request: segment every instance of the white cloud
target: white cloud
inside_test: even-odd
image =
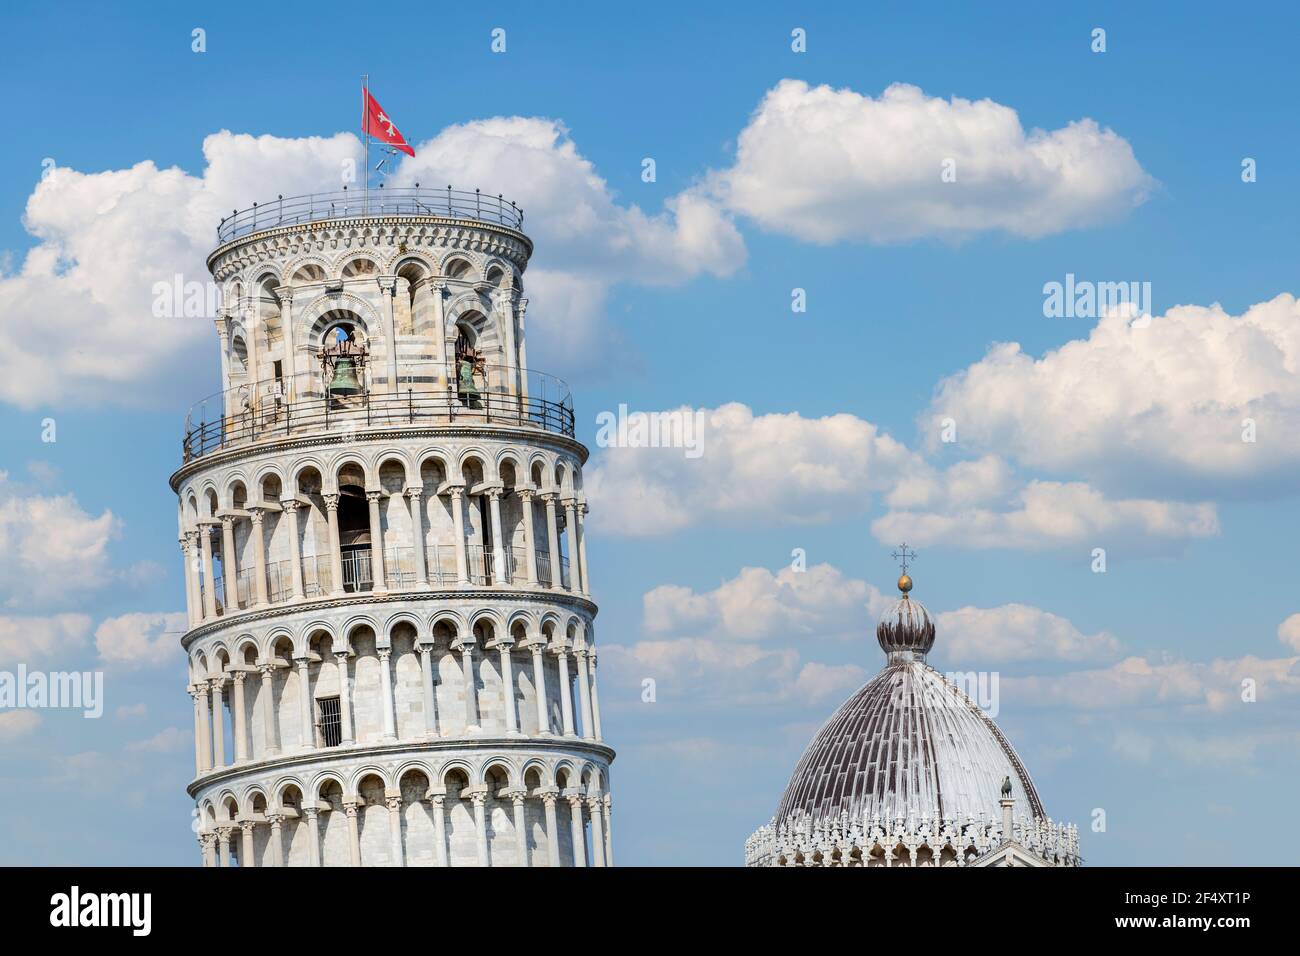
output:
[[[143,702],[138,702],[133,704],[119,706],[115,709],[114,716],[118,719],[130,719],[141,718],[147,715],[148,709],[147,705]]]
[[[174,727],[168,727],[148,739],[130,742],[126,746],[126,750],[131,752],[174,753],[181,752],[192,748],[194,739],[193,732]]]
[[[839,637],[860,636],[873,630],[875,618],[888,601],[878,590],[865,582],[845,577],[837,568],[823,563],[799,572],[788,566],[775,573],[763,568],[746,568],[711,592],[697,593],[687,588],[664,584],[643,595],[644,629],[651,634],[682,633],[725,639],[757,640],[769,637]]]
[[[41,717],[36,711],[25,709],[0,711],[0,740],[10,741],[19,739],[32,733],[41,724]]]
[[[1233,496],[1248,493],[1252,486],[1288,487],[1300,462],[1300,302],[1285,293],[1233,317],[1220,306],[1175,306],[1140,329],[1116,313],[1099,321],[1084,340],[1075,340],[1034,359],[1013,343],[995,345],[984,358],[940,383],[926,418],[954,417],[963,446],[1010,456],[1023,465],[1091,478],[1116,486],[1153,489],[1183,497],[1219,492]],[[1255,442],[1243,441],[1244,420],[1255,422]]]
[[[1259,702],[1278,695],[1300,694],[1300,668],[1296,668],[1297,658],[1263,659],[1250,655],[1234,659],[1218,659],[1210,662],[1154,661],[1129,656],[1105,668],[1079,671],[1058,677],[1013,677],[1003,679],[1004,699],[1051,708],[1063,707],[1085,710],[1137,708],[1166,708],[1173,705],[1216,712],[1255,705],[1242,702],[1243,680],[1253,680]]]
[[[919,546],[932,544],[971,549],[1002,548],[1037,550],[1077,547],[1122,547],[1144,553],[1178,550],[1189,541],[1219,534],[1216,506],[1210,503],[1189,504],[1148,499],[1110,499],[1096,489],[1080,482],[1031,481],[1014,494],[1006,510],[983,507],[959,509],[950,512],[892,511],[872,522],[872,532],[879,541],[907,540]]]
[[[796,413],[756,415],[745,404],[729,403],[715,409],[703,409],[703,427],[699,439],[700,456],[688,459],[681,448],[605,447],[585,475],[585,490],[595,505],[591,518],[605,532],[632,535],[653,535],[673,532],[706,521],[739,523],[759,517],[773,524],[823,523],[865,511],[871,492],[889,491],[904,475],[925,468],[919,457],[871,423],[845,413],[810,420]]]
[[[1013,603],[991,608],[965,607],[936,616],[937,648],[946,660],[994,663],[1008,661],[1054,660],[1075,662],[1109,660],[1117,656],[1120,649],[1119,641],[1106,631],[1086,635],[1066,619],[1036,607]]]
[[[738,139],[734,166],[709,176],[709,187],[730,209],[750,217],[769,230],[820,243],[859,239],[888,242],[927,236],[958,237],[995,230],[1032,238],[1111,221],[1145,200],[1154,183],[1138,163],[1128,142],[1087,118],[1052,131],[1024,130],[1015,110],[989,100],[931,98],[912,85],[892,84],[877,98],[788,79],[769,90]],[[943,182],[941,175],[948,160],[955,161],[955,181]]]
[[[28,664],[79,651],[86,645],[91,626],[91,618],[85,614],[66,613],[43,617],[24,617],[0,616],[0,666],[11,667],[20,662]]]
[[[7,605],[26,604],[96,589],[111,580],[108,544],[119,532],[120,521],[107,509],[97,516],[87,514],[72,495],[46,496],[32,493],[8,481],[6,473],[0,471],[0,590]]]
[[[16,272],[0,276],[0,333],[11,349],[6,375],[0,382],[0,399],[25,408],[59,403],[81,405],[103,402],[144,407],[164,397],[175,402],[202,397],[190,394],[194,382],[211,375],[212,324],[200,318],[154,318],[154,284],[180,274],[185,282],[209,282],[204,256],[214,248],[217,222],[232,209],[266,197],[260,188],[289,195],[311,189],[337,188],[343,159],[360,157],[358,141],[349,134],[299,139],[247,136],[223,131],[206,137],[203,148],[207,166],[202,176],[193,176],[177,168],[160,169],[147,160],[127,169],[90,173],[58,167],[40,182],[28,200],[23,224],[37,241]]]
[[[214,334],[209,320],[153,317],[154,284],[181,275],[184,282],[209,282],[204,258],[213,249],[219,218],[273,196],[338,190],[346,164],[360,167],[363,150],[354,134],[286,139],[220,131],[204,139],[205,168],[197,175],[145,161],[126,169],[92,172],[56,167],[28,198],[24,225],[36,241],[15,270],[0,272],[0,334],[10,347],[0,399],[22,407],[108,403],[133,406],[194,401],[193,382],[212,379]],[[526,227],[538,244],[537,295],[531,291],[531,358],[568,363],[575,350],[589,360],[609,338],[600,325],[604,299],[614,282],[675,283],[703,273],[727,276],[745,262],[744,242],[726,215],[700,193],[687,193],[669,199],[657,214],[619,203],[558,122],[509,116],[448,127],[398,168],[393,184],[415,180],[502,192],[526,208]]]
[[[158,666],[175,663],[183,659],[178,636],[186,630],[187,624],[184,613],[152,613],[129,613],[104,620],[95,630],[95,642],[101,659],[108,663],[123,664],[129,666]]]
[[[1278,630],[1278,636],[1280,641],[1300,654],[1300,613],[1290,615],[1280,624]]]

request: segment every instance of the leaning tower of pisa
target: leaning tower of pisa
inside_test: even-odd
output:
[[[182,465],[170,480],[178,496],[189,624],[183,639],[194,706],[197,773],[187,789],[196,802],[199,843],[206,866],[611,866],[610,766],[614,753],[602,740],[596,684],[596,652],[584,537],[583,446],[575,439],[573,403],[563,382],[528,368],[522,276],[532,251],[519,208],[497,196],[415,187],[281,198],[222,220],[208,265],[224,296],[216,324],[223,390],[194,406],[185,425]]]

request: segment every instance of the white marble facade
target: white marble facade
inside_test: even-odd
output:
[[[572,406],[562,383],[527,369],[522,278],[532,243],[512,225],[387,210],[377,203],[368,215],[269,225],[225,241],[208,260],[225,302],[217,327],[225,388],[194,409],[187,422],[182,467],[174,475],[190,628],[183,638],[194,705],[197,833],[205,865],[526,865],[533,866],[612,865],[610,748],[603,742],[596,679],[597,652],[583,529],[585,448],[574,439]],[[331,392],[332,370],[319,359],[341,332],[364,350],[359,390]],[[458,383],[457,358],[467,346],[479,360],[470,390]]]

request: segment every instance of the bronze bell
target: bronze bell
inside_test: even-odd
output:
[[[329,394],[345,396],[355,395],[361,392],[361,386],[356,374],[355,364],[350,357],[342,356],[337,361],[334,367],[334,374],[328,388]]]

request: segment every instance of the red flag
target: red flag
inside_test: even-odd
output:
[[[365,100],[366,113],[363,128],[363,132],[413,157],[415,153],[387,115],[367,89],[363,89]]]

